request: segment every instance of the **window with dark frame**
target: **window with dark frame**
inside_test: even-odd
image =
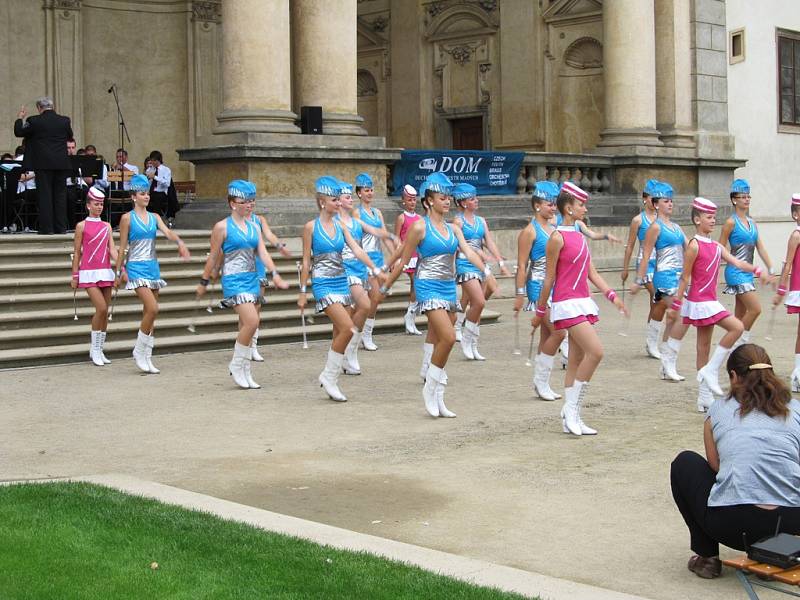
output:
[[[800,33],[792,35],[787,35],[788,32],[778,32],[779,84],[779,103],[780,125],[800,125]]]

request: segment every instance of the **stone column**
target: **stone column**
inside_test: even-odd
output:
[[[695,144],[692,128],[691,47],[691,30],[690,26],[691,14],[690,0],[655,0],[655,28],[659,33],[655,42],[656,86],[656,124],[661,133],[661,140],[668,146],[675,147],[694,148]]]
[[[222,56],[223,109],[218,118],[217,133],[248,132],[267,132],[296,133],[300,131],[295,124],[296,116],[291,110],[291,90],[289,5],[287,0],[225,0],[222,4]]]
[[[323,134],[368,135],[361,125],[364,121],[357,113],[357,80],[356,0],[293,0],[291,4],[292,10],[292,38],[293,48],[295,107],[308,106],[322,106]]]
[[[606,0],[603,4],[605,114],[605,128],[601,135],[599,146],[662,146],[656,128],[654,0]]]
[[[46,93],[53,98],[56,111],[71,118],[72,129],[77,140],[84,134],[83,63],[82,0],[63,2],[48,0],[44,3],[45,14],[46,50],[45,54],[46,68]],[[21,50],[12,48],[11,58]]]

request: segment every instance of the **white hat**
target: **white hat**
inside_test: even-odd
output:
[[[569,181],[565,181],[561,187],[561,191],[565,191],[578,200],[583,203],[587,202],[589,198],[589,194],[585,191],[576,185]]]
[[[715,214],[717,210],[717,206],[711,201],[707,199],[701,197],[697,197],[693,200],[692,207],[695,209],[702,212],[713,214]]]
[[[102,203],[105,199],[105,195],[103,191],[96,187],[92,185],[89,189],[87,193],[87,199],[90,200],[101,201]]]
[[[417,196],[417,191],[414,187],[409,184],[406,184],[403,188],[403,193],[404,193],[409,196]]]
[[[800,205],[800,193],[796,193],[792,195],[792,205]]]

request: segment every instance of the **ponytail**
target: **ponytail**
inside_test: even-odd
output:
[[[791,400],[791,394],[786,384],[775,375],[770,358],[762,346],[754,344],[743,344],[731,353],[726,364],[726,370],[737,375],[736,381],[731,380],[731,397],[735,398],[740,404],[740,418],[754,411],[759,411],[771,417],[779,417],[786,418],[789,413],[788,405]]]

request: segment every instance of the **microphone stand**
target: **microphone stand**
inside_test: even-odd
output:
[[[112,84],[111,88],[108,91],[113,94],[114,99],[118,115],[119,141],[119,147],[124,149],[124,138],[126,138],[129,144],[131,141],[129,135],[120,106],[117,91],[116,84]]]

